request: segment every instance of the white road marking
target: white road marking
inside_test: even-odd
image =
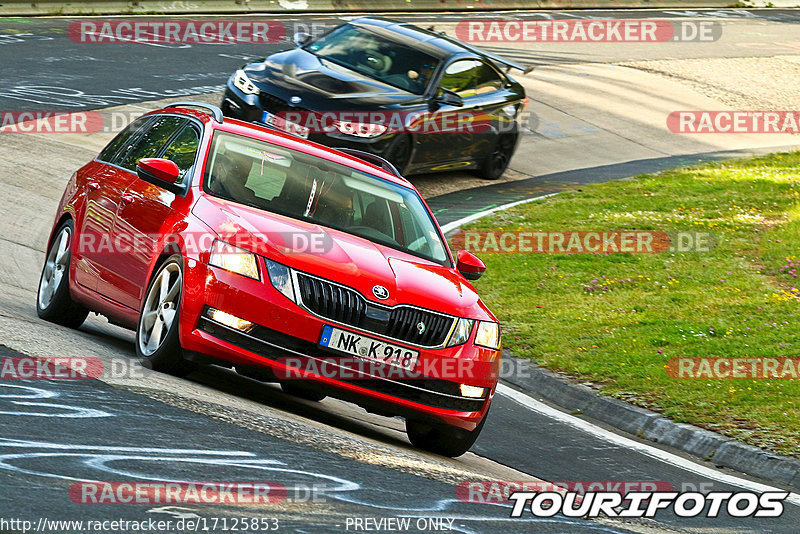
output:
[[[503,384],[499,384],[497,388],[498,392],[525,407],[549,418],[576,428],[604,441],[630,449],[655,459],[719,482],[728,484],[759,493],[784,490],[724,473],[650,445],[642,443],[610,431],[584,420],[551,407]],[[784,502],[800,506],[800,495],[791,492]]]
[[[489,215],[497,211],[504,210],[523,204],[551,197],[559,193],[552,193],[527,199],[520,200],[482,211],[458,220],[446,224],[441,227],[442,233],[447,234],[455,230],[464,225]]]

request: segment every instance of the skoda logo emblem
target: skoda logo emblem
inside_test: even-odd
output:
[[[295,104],[293,105],[299,104],[302,100],[302,98],[298,96],[292,96],[289,100],[291,104]]]
[[[426,327],[424,323],[425,322],[419,322],[416,326],[416,328],[419,334],[422,335],[425,331]]]
[[[372,291],[375,297],[381,300],[385,300],[389,295],[389,291],[383,286],[379,285],[375,285],[372,289]]]

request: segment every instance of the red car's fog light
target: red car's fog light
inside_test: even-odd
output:
[[[485,388],[481,387],[473,386],[465,384],[460,384],[460,392],[462,396],[472,398],[482,398],[484,394]]]
[[[205,315],[210,319],[218,323],[243,332],[249,332],[255,326],[252,322],[245,320],[223,311],[212,308],[208,308]]]

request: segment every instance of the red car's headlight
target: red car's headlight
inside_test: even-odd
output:
[[[294,302],[298,302],[296,300],[293,283],[291,269],[283,264],[264,258],[267,268],[269,278],[272,285],[285,296]]]
[[[212,245],[209,264],[253,279],[260,280],[260,276],[255,255],[248,251],[234,246],[219,240],[215,240]]]
[[[500,348],[500,324],[493,322],[479,321],[474,343],[475,345],[497,350]]]
[[[471,319],[459,318],[456,324],[456,326],[447,343],[446,346],[449,347],[460,345],[467,342],[470,336],[475,321]]]

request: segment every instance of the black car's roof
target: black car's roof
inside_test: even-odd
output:
[[[410,23],[396,21],[378,17],[362,17],[350,21],[351,24],[363,27],[368,25],[372,31],[385,35],[390,39],[399,40],[411,47],[418,48],[440,59],[446,59],[456,55],[476,58],[499,62],[522,69],[522,67],[512,64],[506,60],[484,51],[477,49],[445,35],[421,28]]]

